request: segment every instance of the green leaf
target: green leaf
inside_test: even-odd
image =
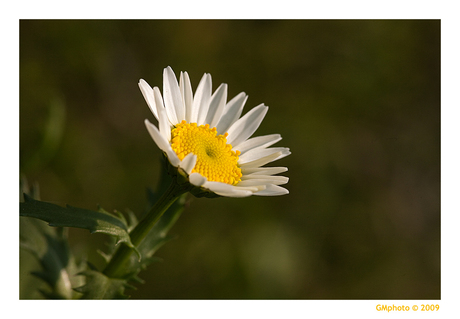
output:
[[[132,244],[128,232],[128,227],[125,221],[113,215],[108,213],[103,210],[95,211],[69,206],[63,207],[53,204],[36,200],[24,194],[25,202],[20,203],[20,216],[37,218],[42,220],[48,222],[50,226],[61,227],[73,227],[87,229],[92,233],[102,233],[117,237],[117,244],[124,243],[138,252]]]
[[[95,270],[87,270],[79,274],[86,276],[86,285],[73,289],[76,291],[83,294],[82,299],[126,299],[130,296],[125,295],[124,292],[126,288],[135,288],[129,285],[128,285],[126,280],[122,279],[116,279],[110,278],[99,272]]]

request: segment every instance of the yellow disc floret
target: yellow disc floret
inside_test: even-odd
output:
[[[197,155],[197,161],[192,173],[196,172],[204,176],[210,181],[221,182],[234,185],[241,181],[242,174],[240,169],[237,164],[240,152],[232,150],[232,145],[227,143],[227,132],[223,135],[217,135],[216,128],[210,128],[209,124],[197,126],[197,123],[188,123],[184,120],[173,128],[171,132],[171,147],[181,160],[190,153]]]

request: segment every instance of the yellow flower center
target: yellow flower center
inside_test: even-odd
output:
[[[223,135],[217,135],[216,128],[209,128],[209,124],[197,126],[197,123],[188,123],[184,120],[173,128],[171,132],[171,147],[181,160],[190,153],[197,155],[197,161],[192,173],[196,172],[204,176],[210,181],[221,182],[234,185],[241,181],[242,174],[240,169],[237,164],[240,152],[232,150],[232,145],[227,143],[227,132]]]

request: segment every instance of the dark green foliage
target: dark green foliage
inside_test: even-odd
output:
[[[125,273],[125,278],[139,282],[144,282],[137,276],[140,271],[145,269],[150,263],[161,261],[161,259],[152,255],[163,245],[175,236],[168,236],[168,232],[179,218],[185,207],[187,194],[183,194],[169,207],[146,237],[137,248],[138,255],[133,254],[126,266]],[[147,188],[147,195],[148,203],[146,211],[147,213],[160,197],[166,190],[171,182],[171,177],[166,170],[162,170],[157,191],[153,191]],[[128,212],[129,223],[128,227],[130,231],[137,223],[137,218],[132,212]],[[100,252],[108,263],[116,249],[111,249],[107,254]]]
[[[79,274],[85,275],[87,283],[83,286],[74,289],[76,291],[83,294],[83,297],[80,299],[126,299],[130,296],[124,295],[125,288],[135,288],[129,285],[128,285],[126,280],[122,279],[117,279],[109,278],[100,272],[96,270],[86,270]]]
[[[21,269],[20,280],[21,288],[20,297],[25,299],[44,297],[50,299],[71,299],[80,296],[76,292],[72,290],[73,286],[80,285],[84,282],[82,277],[75,275],[82,270],[82,264],[77,264],[69,248],[66,229],[61,227],[50,227],[43,221],[37,219],[31,218],[20,217],[20,227]],[[38,199],[39,197],[37,185],[29,189],[27,181],[23,180],[21,182],[22,189],[27,192],[32,196]],[[37,281],[30,277],[29,273],[41,280]],[[36,295],[35,290],[41,293]]]
[[[53,204],[35,200],[24,193],[25,202],[20,204],[20,216],[37,218],[48,222],[50,226],[61,227],[73,227],[87,229],[92,233],[99,232],[117,237],[117,244],[122,242],[132,247],[128,232],[128,228],[125,220],[108,213],[101,209],[98,212],[74,207],[68,205],[66,208]]]
[[[69,249],[67,241],[66,229],[62,228],[51,228],[44,222],[36,219],[20,217],[20,246],[22,250],[21,255],[26,251],[32,255],[38,262],[39,266],[36,270],[32,270],[31,274],[43,280],[48,285],[34,287],[45,297],[49,299],[71,299],[77,296],[72,289],[73,286],[78,285],[82,283],[82,278],[75,277],[81,267],[77,265]],[[27,277],[26,273],[20,275],[23,276]]]
[[[127,211],[127,219],[119,212],[115,212],[117,216],[109,213],[101,208],[97,211],[93,211],[70,206],[64,207],[38,200],[38,193],[33,199],[34,193],[29,191],[32,195],[23,194],[24,202],[20,202],[21,248],[28,252],[37,260],[39,265],[38,269],[28,265],[22,265],[22,268],[42,280],[34,286],[23,284],[24,297],[29,293],[30,298],[37,298],[35,294],[30,294],[31,289],[39,290],[42,296],[49,299],[125,299],[130,297],[124,293],[126,288],[136,288],[127,283],[131,281],[139,283],[144,283],[137,275],[151,263],[162,259],[153,256],[156,251],[165,243],[171,239],[167,234],[184,210],[186,193],[180,197],[164,214],[146,237],[136,249],[132,244],[128,233],[137,225],[137,219],[133,212]],[[87,229],[92,233],[100,232],[111,236],[109,242],[107,253],[99,251],[102,257],[109,262],[120,243],[126,244],[135,251],[132,255],[125,269],[123,278],[109,278],[89,263],[82,263],[78,267],[68,245],[65,227],[74,227]],[[163,184],[171,182],[167,176],[163,176],[158,192],[148,191],[149,207],[159,198],[164,189]],[[40,283],[46,283],[46,288],[41,287]]]
[[[152,256],[162,245],[175,237],[166,235],[178,219],[183,211],[185,206],[187,194],[184,194],[168,209],[149,233],[142,243],[139,245],[138,250],[141,257],[139,260],[135,255],[132,255],[128,269],[130,269],[132,274],[135,275],[139,272],[147,267],[150,263],[161,260],[161,259]]]

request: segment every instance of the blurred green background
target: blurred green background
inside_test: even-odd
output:
[[[271,108],[255,135],[278,133],[284,137],[276,146],[290,147],[292,154],[270,166],[288,166],[290,195],[278,197],[199,199],[190,197],[190,204],[171,232],[179,237],[165,246],[156,254],[165,261],[152,265],[139,275],[147,282],[130,293],[132,298],[191,299],[267,299],[436,299],[440,298],[440,20],[357,21],[247,20],[155,20],[86,21],[82,20],[20,20],[20,170],[29,180],[40,184],[42,200],[92,209],[99,204],[107,210],[133,210],[139,216],[146,206],[145,188],[157,185],[160,167],[160,152],[142,123],[146,117],[156,123],[136,84],[141,77],[162,90],[162,69],[169,65],[177,73],[187,71],[195,89],[204,72],[212,73],[214,91],[222,81],[229,84],[229,99],[242,91],[250,95],[243,112],[263,102]],[[101,267],[103,261],[93,248],[105,249],[106,236],[70,229],[71,242],[74,252]]]

